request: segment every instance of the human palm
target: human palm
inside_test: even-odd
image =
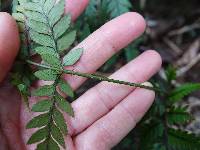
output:
[[[72,118],[65,116],[69,129],[69,135],[65,138],[66,144],[69,150],[106,150],[110,149],[120,141],[128,132],[134,128],[136,124],[146,112],[154,100],[154,92],[146,89],[136,89],[131,87],[102,82],[89,90],[78,99],[71,104],[75,112],[75,118]],[[15,21],[6,13],[0,13],[0,82],[0,150],[31,150],[35,149],[36,145],[32,145],[26,146],[26,142],[34,130],[26,130],[25,127],[26,123],[35,115],[31,112],[27,111],[21,99],[19,94],[16,90],[9,82],[9,77],[8,72],[19,49],[19,39]],[[84,51],[83,55],[77,64],[70,68],[76,71],[91,73],[98,69],[107,60],[114,54],[127,45],[136,38],[142,34],[145,28],[145,23],[143,18],[136,13],[127,13],[107,23],[78,45],[78,47],[83,47]],[[147,51],[123,67],[111,76],[113,78],[133,82],[143,83],[160,69],[161,61],[159,54],[151,50],[152,51]],[[66,10],[70,11],[74,20],[80,13],[81,13],[88,3],[88,0],[68,0],[67,6]],[[66,75],[65,78],[71,85],[76,90],[86,79],[69,75]],[[31,105],[38,101],[32,96],[30,100]],[[38,84],[44,84],[41,80]]]

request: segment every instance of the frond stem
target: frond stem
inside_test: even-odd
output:
[[[26,62],[32,65],[33,65],[44,68],[49,69],[50,69],[62,72],[65,74],[67,74],[83,77],[92,79],[100,81],[104,81],[118,84],[125,85],[133,87],[142,88],[150,90],[159,92],[164,93],[166,93],[166,91],[164,91],[158,88],[144,85],[143,84],[135,83],[124,81],[117,80],[113,79],[103,76],[96,74],[92,74],[77,72],[72,70],[68,70],[61,68],[57,68],[45,65],[46,64],[41,64],[34,62],[30,60],[27,60]]]

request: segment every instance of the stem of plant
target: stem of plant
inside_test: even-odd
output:
[[[27,60],[26,62],[32,65],[48,69],[50,69],[63,72],[64,74],[68,74],[78,76],[92,79],[100,81],[104,81],[118,84],[125,85],[133,87],[142,88],[154,91],[165,93],[166,92],[158,88],[144,85],[142,84],[134,83],[123,81],[113,79],[106,77],[96,74],[91,74],[78,72],[70,70],[66,70],[62,68],[57,68],[49,66],[42,64],[37,63],[30,60]]]

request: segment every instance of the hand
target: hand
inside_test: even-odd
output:
[[[151,105],[154,99],[154,92],[146,89],[136,89],[131,87],[102,82],[86,92],[86,93],[72,103],[75,113],[75,118],[70,118],[65,115],[69,128],[69,134],[65,139],[67,146],[69,150],[106,150],[110,149],[115,145],[134,128],[136,124],[142,117]],[[33,130],[26,130],[25,125],[32,117],[33,113],[27,111],[17,91],[4,79],[9,70],[18,51],[19,47],[19,39],[15,21],[7,13],[0,13],[0,80],[2,81],[0,87],[0,143],[1,147],[0,149],[5,150],[9,149],[14,150],[31,150],[35,149],[35,145],[26,146],[26,142],[27,140],[33,132]],[[108,59],[122,48],[126,46],[132,41],[142,34],[145,29],[145,22],[143,18],[136,13],[130,12],[132,13],[127,13],[107,23],[78,45],[78,47],[84,47],[84,54],[76,65],[72,68],[77,71],[91,73],[98,69]],[[145,52],[122,68],[111,76],[113,78],[133,82],[143,83],[159,70],[161,63],[161,58],[157,52],[151,50]],[[81,13],[88,3],[88,0],[68,0],[67,10],[71,12],[74,19]],[[84,78],[66,75],[65,78],[75,90],[86,80]],[[36,102],[35,98],[30,98],[30,103],[32,104]]]

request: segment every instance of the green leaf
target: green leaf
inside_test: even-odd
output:
[[[24,11],[24,7],[19,5],[14,8],[17,10],[13,11],[16,13],[17,12],[23,13]]]
[[[200,84],[198,83],[187,83],[185,84],[184,84],[179,87],[178,87],[170,93],[169,98],[170,101],[174,103],[180,100],[185,96],[186,96],[195,91],[200,90]]]
[[[56,141],[64,148],[65,148],[65,142],[62,134],[60,130],[57,126],[53,124],[51,128],[51,134],[52,136],[55,140]]]
[[[15,18],[14,19],[18,21],[23,22],[25,21],[25,16],[21,13],[14,13],[11,15]]]
[[[63,80],[60,80],[59,83],[60,90],[66,94],[67,95],[73,98],[74,97],[74,93],[73,90],[69,84]]]
[[[55,0],[46,0],[46,2],[44,4],[44,8],[43,9],[46,15],[48,15],[51,10],[53,7],[55,3]]]
[[[46,24],[32,20],[28,20],[27,23],[28,26],[33,30],[39,33],[48,34],[49,34],[50,31],[49,30],[48,26]]]
[[[144,124],[146,123],[141,124],[140,129],[139,127],[139,131],[141,136],[141,143],[145,143],[140,146],[141,148],[141,150],[150,150],[150,145],[151,147],[153,142],[154,143],[157,139],[162,137],[164,132],[164,127],[162,123],[157,121],[156,122],[152,122],[149,124]]]
[[[108,10],[108,13],[109,11],[112,18],[113,18],[118,16],[124,13],[129,12],[131,7],[132,7],[131,2],[128,0],[103,0],[104,5],[106,5]]]
[[[50,100],[43,100],[39,102],[34,105],[33,104],[32,111],[35,112],[42,112],[49,111],[52,106],[52,101]]]
[[[48,131],[46,127],[41,129],[40,129],[33,134],[29,139],[27,143],[27,144],[31,144],[39,142],[46,138],[48,135]]]
[[[53,117],[55,122],[58,127],[62,132],[64,135],[67,135],[67,131],[68,133],[67,128],[66,122],[62,113],[58,110],[54,110],[54,112]]]
[[[57,43],[58,47],[58,51],[61,52],[67,49],[72,45],[75,40],[76,35],[76,31],[72,31],[68,33],[67,33],[62,37],[59,39],[58,39]]]
[[[58,57],[53,54],[47,53],[43,54],[41,56],[44,61],[54,67],[59,68],[61,67],[61,62]]]
[[[58,38],[66,32],[70,25],[71,19],[70,15],[65,15],[65,16],[61,18],[61,20],[57,23],[53,29],[55,38],[57,39]]]
[[[55,87],[52,85],[46,85],[41,87],[40,87],[32,92],[32,95],[35,96],[51,96],[55,90]]]
[[[74,117],[74,112],[72,107],[71,106],[71,105],[67,100],[60,96],[57,96],[56,99],[57,104],[59,108],[67,113],[71,116]]]
[[[84,23],[83,30],[82,28],[81,34],[79,31],[79,35],[80,41],[79,39],[80,42],[87,38],[91,33],[91,31],[90,27],[88,23]]]
[[[51,81],[52,81],[56,80],[57,76],[57,72],[54,71],[50,69],[43,69],[45,70],[40,70],[34,73],[36,77],[42,80]]]
[[[35,117],[31,120],[30,120],[26,126],[27,129],[33,128],[37,128],[47,125],[49,118],[49,114],[47,113],[43,114],[42,114]]]
[[[38,3],[41,5],[45,5],[44,4],[46,0],[28,0],[30,1]]]
[[[22,92],[26,91],[27,88],[25,84],[19,84],[18,83],[17,88]]]
[[[30,20],[33,20],[47,24],[47,20],[46,19],[41,13],[32,11],[25,11],[24,13],[26,17]]]
[[[165,147],[164,143],[150,143],[154,145],[152,146],[151,144],[151,148],[148,150],[166,150],[166,145]]]
[[[42,55],[48,53],[52,54],[53,55],[58,56],[58,54],[56,54],[55,50],[53,48],[41,46],[39,46],[35,48],[34,51],[39,54]]]
[[[172,107],[169,111],[168,113],[167,111],[167,117],[168,123],[172,125],[175,124],[184,124],[192,120],[193,119],[189,112],[187,112],[187,108],[185,107]]]
[[[170,149],[177,150],[199,150],[200,144],[200,138],[195,135],[184,131],[178,130],[171,128],[169,128],[168,131],[168,141],[170,148]]]
[[[47,142],[45,141],[41,142],[43,143],[38,144],[36,150],[46,150],[47,144]]]
[[[42,8],[40,7],[39,3],[27,2],[28,3],[24,3],[22,6],[25,10],[34,11],[40,12],[41,13],[42,12]]]
[[[92,15],[92,17],[96,15],[97,13],[98,15],[98,8],[97,10],[99,2],[95,0],[91,0],[87,7],[85,11],[85,16],[87,17],[91,17]]]
[[[80,48],[72,50],[65,55],[63,59],[63,62],[64,66],[68,66],[73,65],[79,60],[82,55],[83,51],[83,48]]]
[[[28,0],[18,0],[18,1],[20,4],[21,5],[28,2]]]
[[[48,145],[48,150],[60,150],[60,149],[57,143],[51,138],[50,138],[48,142],[49,147]]]
[[[169,65],[171,66],[168,66],[165,72],[165,73],[167,80],[167,81],[172,82],[170,81],[175,80],[177,75],[176,76],[176,72],[175,68],[172,67],[174,66]]]
[[[49,14],[49,21],[51,26],[54,26],[57,21],[61,18],[64,13],[65,4],[65,0],[60,0],[51,10]]]
[[[139,54],[139,52],[137,48],[128,47],[125,49],[125,53],[127,61],[128,62],[132,60],[138,56]]]
[[[139,49],[138,48],[140,44],[144,41],[144,37],[143,36],[139,38],[132,43],[127,47],[125,49],[125,55],[127,62],[131,61],[132,60],[138,56],[139,54]]]
[[[38,44],[40,44],[40,45],[54,48],[55,47],[54,42],[54,41],[51,36],[42,34],[40,34],[32,30],[30,32],[30,36],[32,40]]]
[[[102,70],[105,71],[106,71],[112,67],[114,66],[112,65],[115,65],[119,57],[119,55],[117,54],[115,55],[114,55],[103,65]]]
[[[36,150],[60,150],[59,146],[58,145],[52,138],[51,136],[48,140],[46,140],[43,142],[37,145],[37,149]],[[48,149],[47,148],[48,146]]]

